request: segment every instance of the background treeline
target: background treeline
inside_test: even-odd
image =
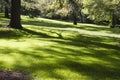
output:
[[[32,18],[35,17],[42,17],[54,19],[67,20],[72,20],[74,24],[77,24],[77,22],[88,23],[104,24],[111,25],[111,27],[115,27],[116,25],[120,24],[120,0],[21,0],[21,14],[26,15]],[[5,17],[9,17],[9,14],[6,13],[10,13],[10,1],[12,0],[1,0],[0,3],[0,12],[5,12]]]

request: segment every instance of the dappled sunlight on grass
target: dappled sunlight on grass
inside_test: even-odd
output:
[[[28,18],[27,18],[23,16],[22,21],[23,19],[24,28],[23,30],[19,30],[3,28],[0,28],[0,69],[16,70],[20,71],[24,71],[29,73],[33,75],[34,80],[56,80],[60,79],[65,80],[73,80],[77,79],[81,80],[99,80],[97,79],[106,80],[115,80],[113,79],[119,80],[120,78],[119,73],[120,75],[120,63],[119,65],[120,59],[120,47],[116,46],[116,43],[120,41],[120,39],[118,33],[113,33],[115,32],[108,33],[109,29],[105,26],[100,27],[100,26],[89,24],[79,24],[78,26],[74,26],[70,23],[57,21],[54,24],[54,20],[50,20],[39,18],[43,20],[41,21]],[[89,26],[90,28],[94,27],[94,31],[87,28],[81,28],[85,26]],[[102,28],[104,28],[105,33],[101,33]],[[117,37],[111,36],[111,34],[117,35]],[[101,35],[96,35],[99,34]]]
[[[24,20],[21,22],[25,25],[29,25],[38,26],[44,28],[44,27],[51,28],[70,28],[68,29],[73,28],[74,28],[78,30],[81,29],[81,30],[85,30],[93,32],[93,31],[99,33],[99,35],[102,31],[104,33],[119,34],[120,33],[120,29],[119,31],[118,28],[112,29],[113,28],[109,28],[109,26],[98,25],[92,24],[83,24],[79,23],[78,25],[73,25],[72,23],[68,22],[59,21],[47,19],[41,18],[36,18],[31,20],[29,19]]]
[[[119,79],[119,69],[120,53],[119,53],[117,48],[111,49],[108,48],[110,47],[103,47],[96,44],[89,43],[86,47],[85,40],[83,43],[82,41],[78,42],[74,42],[70,40],[56,39],[48,38],[50,39],[45,38],[37,39],[39,38],[27,39],[26,37],[26,41],[22,42],[17,42],[13,40],[6,41],[6,44],[8,45],[1,46],[3,50],[2,51],[0,54],[1,55],[0,60],[0,61],[2,65],[0,67],[3,68],[19,70],[24,70],[33,74],[33,75],[37,75],[35,76],[35,80],[44,79],[82,79],[89,80],[101,78],[102,79],[110,78],[113,79],[118,77]],[[114,57],[112,56],[118,56],[118,58]],[[105,45],[104,43],[103,46]]]

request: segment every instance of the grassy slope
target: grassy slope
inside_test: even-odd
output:
[[[39,18],[40,19],[30,19],[26,17],[22,17],[22,23],[25,29],[23,30],[6,29],[2,28],[0,30],[0,69],[4,69],[17,70],[24,71],[28,72],[33,75],[34,79],[35,80],[51,80],[55,79],[70,80],[109,80],[120,79],[120,51],[120,47],[119,47],[115,45],[119,40],[120,42],[120,30],[118,29],[109,29],[108,26],[101,26],[90,24],[79,24],[76,26],[74,26],[70,23],[58,21]],[[7,25],[9,21],[10,20],[2,18],[2,14],[0,16],[0,25]]]

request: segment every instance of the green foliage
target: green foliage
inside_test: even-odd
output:
[[[40,14],[40,12],[38,4],[36,1],[26,0],[22,0],[22,7],[21,11],[22,9],[22,14],[27,15],[32,18],[35,17],[39,16]]]
[[[0,12],[4,12],[4,8],[5,2],[6,1],[2,0],[0,2]]]
[[[29,15],[31,17],[36,17],[41,16],[42,17],[46,17],[46,16],[50,10],[50,7],[53,2],[51,2],[55,0],[31,0],[33,1],[29,0],[22,0],[22,13],[26,15]]]
[[[21,0],[22,2],[22,10],[21,8],[22,14],[27,15],[32,18],[35,17],[45,17],[55,19],[69,20],[73,20],[73,19],[76,15],[76,20],[78,20],[80,22],[93,22],[94,20],[94,23],[107,24],[111,23],[111,25],[113,21],[112,18],[113,20],[113,15],[116,16],[117,20],[116,19],[116,24],[118,24],[120,19],[120,1],[118,0]],[[0,12],[2,12],[4,11],[4,7],[6,4],[6,0],[1,0],[0,3]]]
[[[112,20],[112,16],[113,12],[118,18],[120,14],[119,15],[120,9],[119,11],[120,7],[119,4],[120,6],[120,1],[118,0],[87,0],[85,1],[84,2],[84,11],[87,15],[88,13],[88,17],[96,21],[107,21],[111,22]]]

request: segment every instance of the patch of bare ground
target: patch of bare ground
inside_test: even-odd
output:
[[[31,80],[31,79],[30,75],[24,72],[12,71],[0,71],[0,80]]]

